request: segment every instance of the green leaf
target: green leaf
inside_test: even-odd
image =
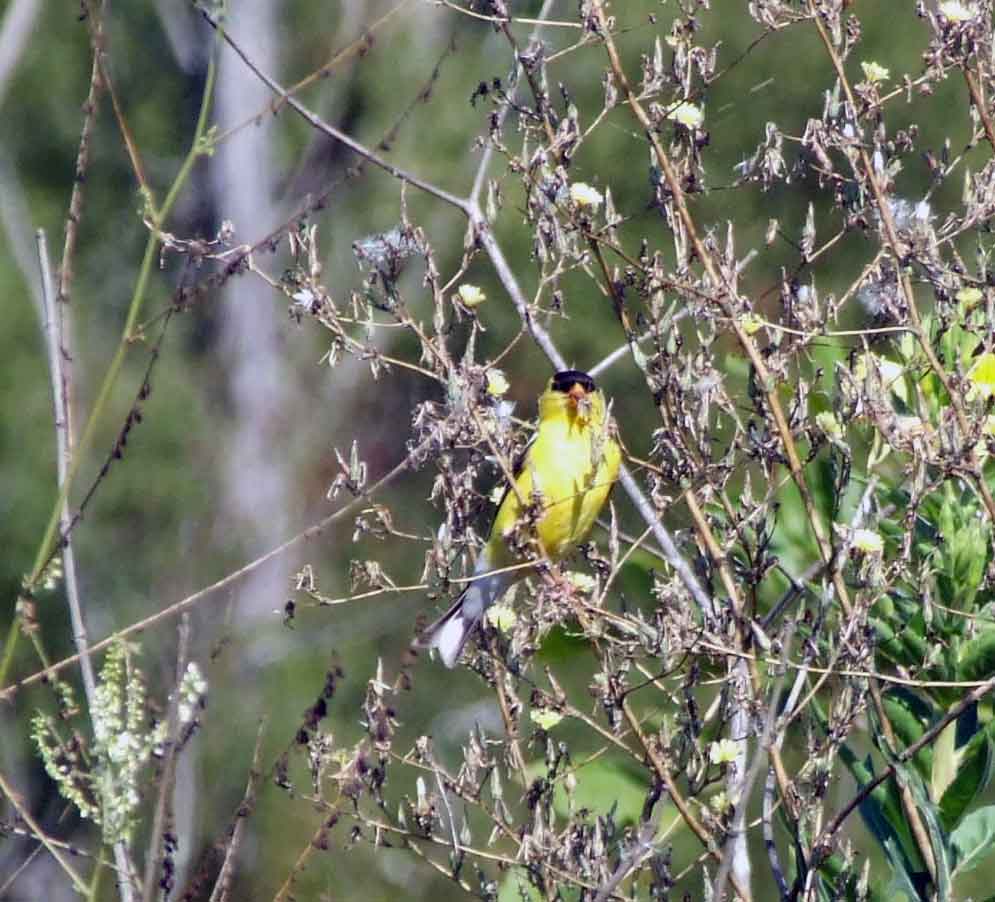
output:
[[[966,816],[950,836],[950,842],[955,854],[954,874],[964,874],[983,862],[995,843],[995,805],[989,805],[975,811]]]
[[[606,815],[614,806],[614,816],[617,823],[623,826],[638,823],[641,819],[643,807],[649,790],[649,785],[644,772],[630,765],[626,759],[603,756],[575,770],[576,785],[573,794],[573,810],[587,809],[596,815]],[[557,817],[566,818],[570,815],[570,799],[562,779],[557,779],[552,799]],[[546,765],[538,761],[526,768],[530,780],[546,776]]]
[[[842,856],[834,853],[824,860],[820,866],[821,881],[818,885],[822,898],[829,900],[840,900],[844,899],[848,902],[857,902],[857,882],[858,874],[854,872],[853,866],[847,867]],[[917,902],[919,895],[910,882],[893,880],[887,888],[880,885],[868,885],[867,895],[858,897],[865,902]]]
[[[892,902],[923,902],[927,897],[917,889],[913,876],[907,868],[907,860],[898,848],[896,842],[892,837],[882,844],[892,870],[892,878],[885,891],[888,898]]]
[[[988,784],[992,776],[993,762],[992,733],[995,725],[990,725],[979,731],[964,746],[955,753],[956,763],[956,775],[942,796],[939,803],[940,813],[944,828],[949,831],[955,827],[977,796]]]
[[[498,902],[543,902],[544,897],[530,881],[524,868],[515,867],[508,871],[501,883],[498,896]],[[572,902],[578,898],[578,892],[570,892],[571,887],[564,887],[566,893],[563,898]]]
[[[897,736],[906,747],[917,741],[930,727],[935,719],[935,711],[927,701],[903,687],[896,687],[888,691],[883,700],[885,711]],[[920,750],[913,759],[916,769],[924,779],[929,780],[931,775],[933,754],[932,749],[927,747]]]
[[[995,630],[988,630],[977,637],[962,644],[959,651],[958,670],[958,679],[962,681],[984,681],[995,675]]]
[[[888,780],[872,791],[859,806],[861,816],[871,833],[889,857],[896,872],[901,871],[911,886],[914,881],[914,875],[924,872],[925,868],[903,812],[897,787],[894,780]],[[870,755],[861,762],[845,743],[840,748],[841,759],[851,772],[859,788],[875,778]]]
[[[951,872],[951,849],[946,831],[942,828],[939,809],[929,798],[926,785],[914,772],[896,761],[894,765],[897,779],[911,790],[916,807],[926,823],[936,870],[935,880],[938,899],[943,900],[950,898]]]

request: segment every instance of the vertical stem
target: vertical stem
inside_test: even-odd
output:
[[[36,234],[41,275],[43,307],[45,312],[50,377],[52,384],[57,451],[57,476],[62,502],[58,510],[59,520],[64,534],[63,551],[66,592],[75,645],[80,657],[82,679],[89,712],[93,711],[96,687],[78,582],[74,550],[68,531],[70,517],[67,494],[67,477],[74,450],[70,404],[70,352],[63,314],[66,305],[57,303],[44,230],[39,229]],[[131,867],[127,847],[122,839],[113,848],[116,865],[120,874],[119,887],[122,902],[132,902]]]

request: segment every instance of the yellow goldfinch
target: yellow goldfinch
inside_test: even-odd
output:
[[[558,561],[586,538],[617,477],[621,459],[620,447],[610,433],[604,397],[588,374],[572,369],[555,374],[538,400],[539,425],[514,472],[515,486],[509,486],[500,502],[487,543],[477,560],[473,580],[450,609],[424,631],[417,645],[437,649],[446,667],[453,668],[467,640],[489,606],[499,599],[509,586],[526,575],[522,568],[495,573],[521,560],[506,543],[523,514],[523,500],[527,506],[538,496],[540,512],[536,524],[536,535],[543,554],[552,562]]]

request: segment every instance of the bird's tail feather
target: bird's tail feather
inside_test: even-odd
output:
[[[444,664],[449,668],[454,667],[468,639],[490,605],[501,597],[513,580],[507,572],[481,576],[469,585],[450,608],[439,618],[425,629],[418,641],[418,646],[437,649]],[[488,569],[482,555],[477,568],[478,572]]]

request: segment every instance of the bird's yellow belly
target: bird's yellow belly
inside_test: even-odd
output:
[[[553,429],[541,435],[532,449],[525,467],[516,481],[517,493],[509,492],[496,517],[492,537],[503,547],[491,549],[500,557],[508,558],[506,538],[513,530],[522,513],[518,494],[529,504],[537,492],[541,500],[541,513],[537,522],[537,536],[545,553],[551,560],[558,561],[587,537],[610,491],[617,474],[620,456],[617,446],[612,442],[608,443],[595,468],[592,458],[592,435],[588,429],[580,440],[577,435],[563,436]]]

